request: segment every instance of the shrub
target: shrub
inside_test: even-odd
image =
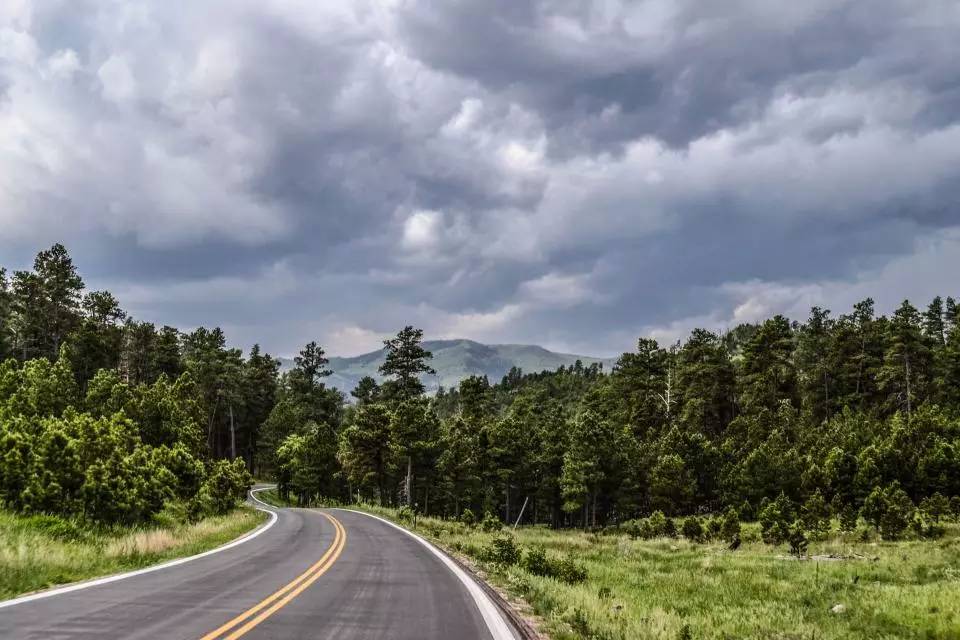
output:
[[[855,530],[858,522],[858,514],[855,508],[851,505],[844,505],[839,514],[839,520],[840,530],[844,532],[851,532]]]
[[[521,558],[521,551],[510,534],[499,534],[494,538],[489,546],[484,549],[483,555],[483,559],[490,562],[507,566],[515,565],[519,563]]]
[[[205,481],[201,490],[201,494],[207,513],[224,514],[234,508],[238,502],[244,498],[252,485],[252,479],[242,459],[238,459],[233,461],[219,460],[212,463]]]
[[[953,515],[956,520],[960,520],[960,496],[953,496],[950,500],[950,509]]]
[[[713,516],[707,519],[705,527],[706,536],[711,539],[718,539],[722,537],[723,521],[718,517]]]
[[[896,481],[885,488],[875,487],[865,500],[861,513],[865,520],[872,525],[880,532],[884,539],[897,539],[910,524],[913,519],[915,508],[909,497]]]
[[[490,533],[498,531],[502,528],[502,522],[495,516],[491,512],[487,511],[484,516],[483,520],[481,521],[480,526],[483,532]]]
[[[581,566],[571,557],[567,556],[560,560],[557,566],[556,574],[556,578],[565,583],[570,584],[575,584],[583,582],[587,579],[587,574],[586,569]]]
[[[46,536],[67,542],[84,541],[90,537],[90,531],[80,526],[76,520],[47,514],[37,515],[24,519],[23,524],[24,528],[39,532]]]
[[[779,545],[786,541],[789,535],[791,522],[795,519],[793,505],[782,491],[776,500],[768,504],[761,510],[759,517],[761,528],[761,537],[766,544]]]
[[[789,545],[791,554],[798,557],[805,555],[808,547],[808,539],[804,530],[804,525],[800,520],[796,520],[788,529],[787,534],[787,541]]]
[[[663,535],[672,538],[676,538],[678,534],[678,530],[675,521],[671,518],[667,517],[664,524],[664,528]]]
[[[651,514],[647,520],[648,526],[648,537],[658,537],[667,535],[668,527],[668,519],[663,512],[658,510]]]
[[[918,537],[922,538],[933,539],[943,537],[947,529],[922,511],[915,511],[911,526]]]
[[[924,515],[935,523],[939,523],[941,518],[949,515],[950,511],[950,501],[938,492],[920,502],[919,509]]]
[[[541,576],[550,576],[552,573],[552,567],[545,550],[542,546],[537,546],[527,551],[523,558],[522,566],[525,570],[534,575]]]
[[[704,531],[703,526],[699,518],[693,516],[685,519],[682,526],[681,531],[682,535],[687,539],[694,542],[702,542],[704,537]]]
[[[586,580],[587,574],[585,569],[568,556],[560,560],[550,559],[543,547],[534,547],[524,555],[521,565],[525,570],[534,575],[553,578],[568,584],[576,584]]]
[[[469,508],[465,508],[461,514],[460,518],[460,522],[469,527],[472,527],[476,522],[476,518],[474,512]]]
[[[722,539],[728,541],[732,541],[735,536],[739,536],[741,531],[741,527],[739,518],[737,512],[733,507],[729,507],[726,511],[720,523],[720,528],[719,533]]]
[[[826,503],[818,488],[807,500],[801,508],[801,520],[805,529],[816,536],[823,536],[830,530],[830,513]]]

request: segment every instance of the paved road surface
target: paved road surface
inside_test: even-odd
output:
[[[260,640],[264,639],[409,640],[506,640],[516,635],[489,600],[471,594],[480,590],[469,580],[472,589],[423,543],[387,523],[360,513],[340,510],[279,509],[276,522],[255,538],[229,549],[171,567],[104,584],[6,606],[0,602],[0,637],[5,640],[128,639]]]

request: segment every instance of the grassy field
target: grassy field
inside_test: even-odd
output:
[[[744,524],[742,548],[732,552],[722,543],[696,544],[678,537],[635,541],[624,535],[600,535],[571,531],[558,532],[539,527],[520,527],[513,537],[523,552],[542,547],[551,560],[571,559],[588,573],[584,582],[571,584],[533,575],[519,565],[504,565],[484,560],[496,535],[442,520],[419,518],[415,530],[457,554],[468,558],[486,572],[489,581],[530,604],[544,631],[556,640],[577,639],[612,640],[722,638],[807,639],[960,638],[960,526],[949,525],[946,537],[936,541],[862,542],[855,533],[809,544],[809,559],[798,560],[789,556],[786,547],[773,548],[758,541],[757,525]],[[396,519],[396,512],[368,507],[372,511]]]
[[[235,539],[262,523],[266,517],[265,513],[246,507],[242,507],[225,516],[209,517],[195,524],[182,524],[171,518],[152,527],[93,529],[74,521],[48,516],[22,516],[0,511],[0,600],[52,586],[143,567],[167,560],[199,553]]]

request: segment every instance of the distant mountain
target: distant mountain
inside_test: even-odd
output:
[[[561,366],[571,366],[579,359],[585,367],[595,362],[602,363],[604,370],[612,369],[615,359],[600,358],[552,352],[540,346],[511,344],[487,345],[464,339],[427,341],[423,343],[424,348],[434,354],[430,364],[438,374],[422,377],[423,381],[430,393],[435,392],[439,386],[454,387],[462,380],[473,375],[481,376],[486,375],[492,383],[498,382],[514,365],[526,373],[531,373],[557,369]],[[331,357],[329,367],[335,373],[327,379],[327,384],[347,393],[354,388],[361,378],[368,375],[380,381],[379,366],[384,362],[386,350],[382,349],[354,357]],[[292,366],[292,360],[282,360],[284,370]]]

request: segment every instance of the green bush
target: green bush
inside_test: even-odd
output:
[[[469,527],[472,527],[476,522],[476,518],[474,512],[469,508],[465,508],[461,514],[460,518],[460,522]]]
[[[702,542],[704,538],[704,529],[699,517],[692,516],[685,519],[681,528],[682,535],[689,540],[695,542]]]
[[[201,446],[197,390],[186,376],[171,384],[163,375],[153,386],[127,386],[114,372],[101,371],[88,384],[86,400],[80,401],[67,353],[54,364],[42,359],[18,364],[11,362],[0,364],[0,496],[1,506],[25,514],[51,514],[103,524],[137,524],[155,519],[172,499],[184,504],[184,515],[196,519],[207,513],[224,513],[242,499],[251,483],[243,463],[216,462],[207,469],[197,457]],[[88,413],[80,413],[75,407],[86,405]]]
[[[649,539],[659,537],[676,537],[677,531],[675,522],[671,519],[666,517],[662,511],[656,511],[646,518],[631,520],[623,524],[624,528],[631,538]]]
[[[789,545],[791,554],[798,557],[805,555],[808,547],[808,539],[803,524],[800,520],[796,520],[788,529],[786,539]]]
[[[234,508],[239,501],[243,500],[253,483],[252,478],[247,470],[243,460],[238,459],[233,461],[219,460],[212,463],[201,491],[201,495],[208,513],[217,514],[224,514]]]
[[[705,529],[705,533],[706,537],[713,540],[722,538],[723,522],[719,517],[712,516],[706,520]]]
[[[856,530],[858,522],[858,514],[855,508],[851,505],[847,504],[842,507],[839,514],[839,522],[840,530],[844,532],[851,532]]]
[[[499,534],[492,540],[490,545],[486,547],[483,553],[483,559],[486,561],[507,566],[515,565],[519,563],[521,558],[521,551],[510,534]]]
[[[878,530],[884,539],[893,540],[899,538],[908,527],[913,520],[916,508],[913,503],[897,481],[884,488],[875,487],[865,500],[861,512],[864,519]]]
[[[485,514],[483,519],[480,524],[480,527],[483,532],[490,533],[498,531],[502,528],[502,524],[500,520],[490,512],[488,510]]]
[[[936,493],[922,500],[919,506],[920,511],[929,519],[935,523],[939,523],[940,519],[950,515],[950,501],[937,491]]]
[[[731,541],[740,535],[741,530],[741,526],[737,511],[733,507],[729,507],[726,511],[720,523],[719,534],[722,539],[726,541]]]
[[[795,518],[794,506],[782,492],[775,501],[769,503],[760,510],[759,518],[761,529],[761,537],[766,544],[777,545],[786,542],[789,536],[791,524]]]
[[[569,584],[577,584],[586,581],[587,577],[587,570],[579,564],[571,557],[568,556],[561,559],[557,565],[555,577],[562,582]]]
[[[830,526],[830,511],[820,491],[818,489],[810,496],[801,508],[801,519],[804,529],[817,537],[823,537],[829,532]]]
[[[82,526],[75,520],[53,515],[42,514],[32,516],[23,520],[23,527],[28,529],[59,540],[70,542],[80,542],[91,538],[91,532]]]
[[[525,570],[534,575],[547,577],[553,575],[553,568],[551,563],[546,554],[544,547],[538,546],[527,551],[522,560],[522,566]]]
[[[552,578],[567,584],[577,584],[586,580],[587,574],[585,569],[568,556],[558,560],[553,559],[549,557],[543,547],[534,547],[525,554],[521,563],[522,568],[534,575]]]

